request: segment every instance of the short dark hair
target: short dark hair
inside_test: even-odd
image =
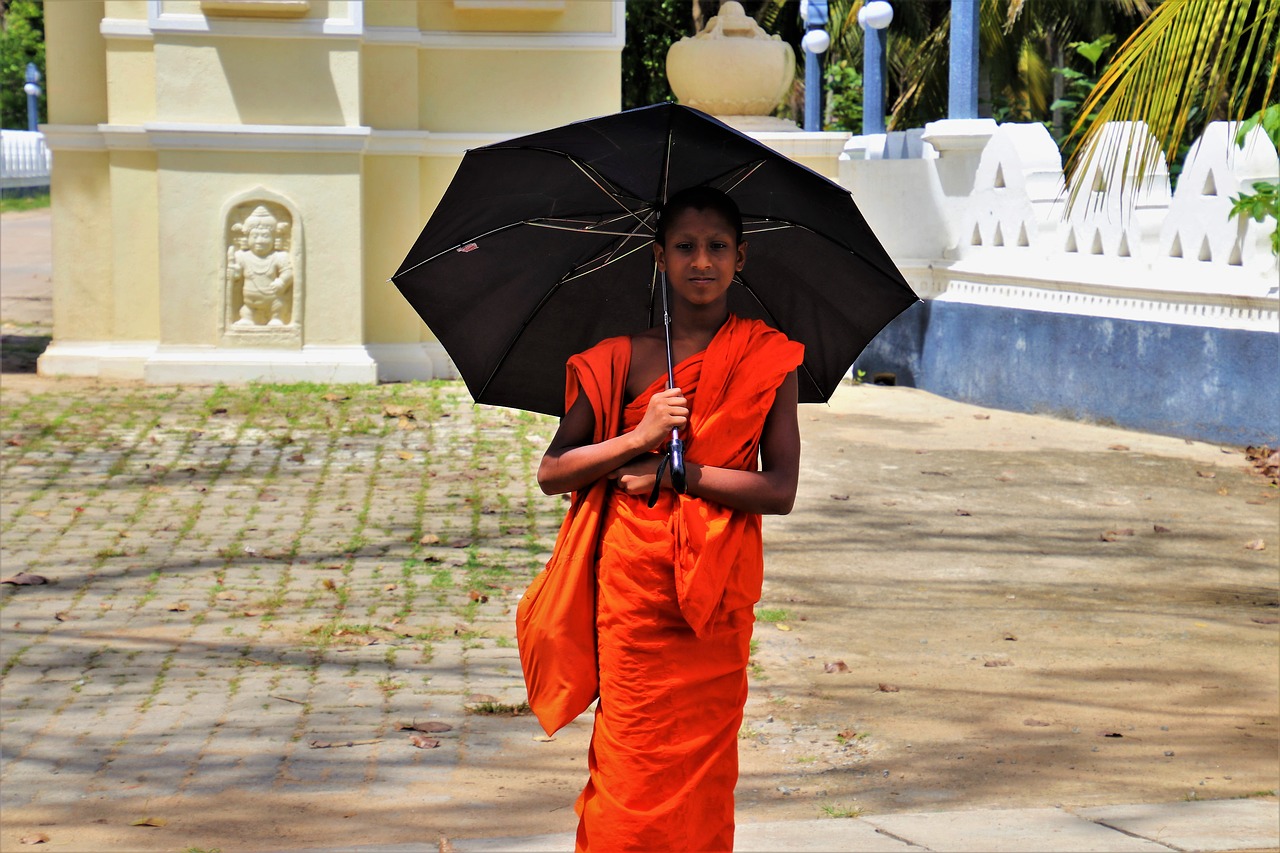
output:
[[[694,186],[679,191],[670,197],[660,209],[654,239],[658,244],[665,244],[668,223],[687,210],[712,211],[720,214],[732,228],[737,242],[741,244],[743,236],[742,216],[736,203],[725,193],[709,186]]]

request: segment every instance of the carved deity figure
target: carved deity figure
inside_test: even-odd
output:
[[[233,290],[239,285],[242,300],[235,326],[283,326],[289,320],[294,273],[287,245],[290,223],[279,219],[263,205],[258,205],[243,221],[232,226],[232,232],[235,236],[234,244],[228,247],[227,274]]]

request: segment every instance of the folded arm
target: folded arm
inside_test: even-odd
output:
[[[788,514],[793,507],[798,484],[800,441],[797,415],[798,381],[793,371],[778,389],[762,430],[760,446],[761,471],[749,471],[703,465],[686,461],[687,493],[736,509],[761,514]],[[652,489],[656,473],[656,461],[642,460],[623,465],[609,475],[617,479],[619,488],[628,494],[647,495]],[[663,488],[671,488],[669,474],[664,473]]]
[[[630,461],[657,448],[669,438],[672,429],[685,427],[689,412],[686,399],[677,387],[656,393],[650,399],[645,415],[635,430],[597,443],[592,442],[595,426],[594,412],[585,397],[580,394],[563,418],[555,435],[539,466],[537,481],[545,494],[557,494],[575,491],[611,474]]]

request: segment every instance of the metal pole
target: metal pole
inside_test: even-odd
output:
[[[867,27],[864,32],[863,118],[862,131],[864,135],[885,133],[885,118],[884,103],[887,60],[885,47],[886,37],[886,30]]]
[[[821,74],[820,63],[818,55],[805,49],[805,88],[804,131],[821,131]]]
[[[973,119],[978,117],[979,0],[952,0],[950,22],[950,53],[948,119]]]
[[[27,95],[28,130],[34,132],[38,130],[38,97],[41,91],[39,85],[41,75],[35,63],[28,63],[25,70],[25,81],[24,90]]]
[[[829,40],[823,30],[829,21],[827,0],[805,0],[801,8],[806,28],[806,38],[801,42],[805,58],[805,82],[804,131],[822,131],[822,74],[819,54],[826,50]],[[816,42],[820,48],[816,51],[809,48],[814,42],[812,36],[816,31],[821,38]]]

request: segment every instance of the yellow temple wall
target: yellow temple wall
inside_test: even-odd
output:
[[[50,118],[44,129],[53,154],[54,335],[40,363],[41,372],[192,382],[263,380],[369,381],[449,375],[451,366],[429,331],[389,281],[469,148],[619,109],[623,17],[621,0],[537,0],[497,3],[487,0],[79,0],[46,5]],[[254,302],[246,294],[251,282],[284,281],[292,275],[293,286]],[[251,231],[273,228],[275,245],[253,256]]]

